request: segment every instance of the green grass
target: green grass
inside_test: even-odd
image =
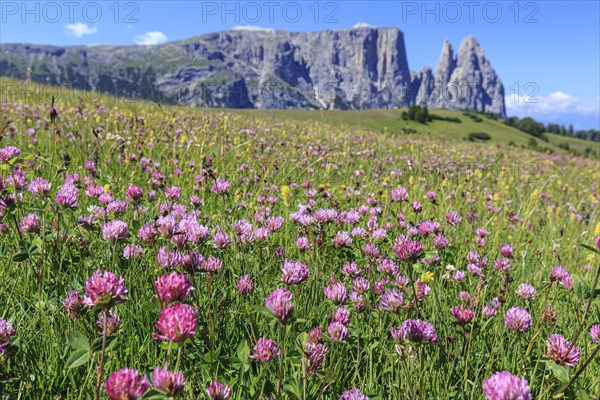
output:
[[[90,102],[90,94],[75,92],[57,97],[58,117],[50,122],[49,92],[30,94],[27,103],[8,101],[0,114],[1,144],[0,317],[15,326],[8,357],[0,357],[0,399],[93,399],[97,387],[105,400],[104,389],[96,384],[98,367],[102,364],[101,384],[113,373],[128,366],[149,377],[157,364],[185,374],[184,398],[203,399],[210,380],[228,382],[233,400],[337,400],[346,389],[357,388],[374,400],[405,399],[483,399],[482,384],[496,371],[506,371],[526,379],[535,399],[550,400],[568,384],[564,399],[595,399],[600,395],[600,360],[589,327],[600,322],[599,254],[586,250],[600,233],[597,160],[463,141],[458,130],[446,135],[400,134],[384,120],[397,122],[398,111],[318,112],[211,110],[163,106],[104,97],[98,102]],[[86,308],[79,318],[69,318],[62,301],[71,289],[84,295],[86,283],[95,271],[106,269],[122,277],[128,289],[127,302],[111,307],[122,318],[118,333],[110,337],[103,364],[97,309]],[[154,339],[163,305],[155,296],[154,281],[173,272],[185,275],[196,289],[183,301],[197,309],[195,335],[181,344]],[[348,337],[334,342],[327,329],[339,307],[323,293],[333,278],[352,293],[355,280],[341,271],[354,261],[371,288],[362,293],[364,305],[346,299]],[[160,218],[169,215],[179,222],[184,215],[209,229],[207,239],[183,243],[165,230],[151,243],[136,236],[144,224],[165,226]],[[440,344],[394,341],[389,328],[401,326],[407,318],[432,322]],[[194,252],[223,261],[220,274],[209,275],[204,265],[169,268],[157,259],[161,249],[185,256]],[[581,356],[573,368],[551,360],[545,341],[556,333],[577,344]],[[268,295],[283,286],[292,292],[293,317],[282,326],[263,305]],[[248,358],[260,337],[276,340],[283,351],[277,359],[264,364]],[[306,264],[311,274],[303,283],[288,286],[283,283],[281,268],[286,259]],[[507,329],[503,318],[511,307],[524,307],[532,318],[531,327],[520,332]],[[401,259],[394,245],[419,226],[422,231],[411,238],[423,244],[423,252],[414,259]],[[309,357],[308,334],[316,326],[324,330],[318,340],[328,347],[319,369]],[[126,223],[130,235],[113,244],[105,239],[101,228],[114,218]],[[468,271],[463,281],[452,279],[455,270],[466,271],[470,251],[487,259],[482,278]],[[62,207],[55,196],[70,181],[79,189],[78,206]],[[491,119],[473,125],[459,114],[468,131],[511,132]],[[502,272],[494,268],[502,244],[514,245],[510,269]],[[403,309],[387,311],[381,293],[401,292]],[[34,178],[43,178],[53,184],[48,195],[36,195],[27,188]],[[449,311],[458,304],[474,312],[473,320],[461,324]],[[557,264],[566,267],[573,281],[550,282],[550,273]],[[242,297],[235,286],[245,273],[254,281],[254,292]],[[260,240],[267,217],[283,217],[283,224]],[[521,282],[535,286],[535,300],[523,300],[516,293]],[[135,204],[126,199],[128,185],[139,186],[145,195]],[[256,240],[251,241],[232,227],[246,219]],[[211,188],[217,177],[231,183],[227,194],[216,194]],[[39,216],[39,231],[25,229],[23,221],[30,213]],[[384,257],[394,261],[401,276],[379,270]],[[122,254],[127,244],[141,247],[140,258],[125,259]],[[423,229],[429,225],[449,241],[445,248]],[[335,246],[339,232],[353,232],[352,244]],[[487,319],[481,311],[500,298],[496,316]],[[398,187],[406,188],[410,201],[392,201]],[[222,229],[232,242],[221,248],[214,237]],[[106,193],[129,206],[120,214],[118,204],[107,205]],[[318,223],[323,209],[339,217]],[[7,158],[6,146],[19,147],[20,155]],[[549,304],[556,312],[556,319],[542,318]],[[463,218],[455,225],[448,222],[451,210]],[[351,210],[360,212],[356,222],[344,221]],[[428,295],[416,290],[418,280],[429,287]],[[314,220],[306,225],[296,221],[299,213]],[[175,230],[176,236],[192,230],[184,223]],[[374,239],[370,231],[385,229],[385,237]],[[79,222],[82,216],[92,216],[91,226]],[[299,248],[298,238],[307,238],[308,248]],[[367,244],[377,246],[379,257],[368,251]],[[182,197],[172,196],[171,186],[179,187]],[[414,201],[423,203],[420,213],[413,210]],[[429,191],[436,191],[435,201],[426,200]],[[353,229],[365,229],[366,238]]]

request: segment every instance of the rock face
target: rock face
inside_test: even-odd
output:
[[[455,59],[451,44],[446,42],[434,73],[428,67],[417,73],[409,71],[403,34],[398,28],[362,28],[305,33],[282,31],[226,31],[156,46],[125,46],[61,47],[20,44],[0,44],[0,75],[25,79],[30,68],[32,81],[108,93],[125,97],[150,99],[161,102],[205,107],[339,109],[402,108],[415,104],[436,108],[484,110],[504,115],[504,88],[477,42],[472,36],[464,40]],[[464,86],[471,85],[467,91],[453,90],[457,83]]]

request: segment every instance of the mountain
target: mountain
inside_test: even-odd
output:
[[[403,33],[397,28],[358,27],[349,29],[314,32],[294,32],[270,30],[233,30],[209,34],[186,40],[151,46],[74,46],[64,47],[24,44],[0,44],[0,76],[26,79],[30,73],[32,81],[175,104],[210,107],[255,108],[350,109],[403,108],[416,104],[436,108],[483,110],[505,116],[504,88],[478,42],[472,37],[466,37],[455,57],[451,45],[446,41],[434,72],[427,67],[418,73],[409,70]]]

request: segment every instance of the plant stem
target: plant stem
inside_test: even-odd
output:
[[[107,338],[108,315],[106,310],[103,311],[104,323],[102,337],[101,357],[97,372],[97,378],[95,395],[95,399],[98,400],[100,399],[100,389],[102,378],[104,361],[105,361],[106,338]]]

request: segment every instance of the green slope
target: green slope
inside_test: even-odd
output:
[[[406,121],[401,118],[402,110],[394,109],[346,111],[332,110],[274,110],[252,109],[201,109],[202,112],[226,112],[251,118],[283,120],[313,123],[321,123],[337,127],[345,127],[349,129],[361,129],[400,135],[420,134],[450,140],[465,140],[470,132],[486,132],[492,138],[482,144],[524,147],[528,147],[533,137],[501,122],[482,115],[476,114],[481,118],[481,122],[477,122],[461,111],[439,110],[430,110],[430,113],[441,117],[458,118],[462,123],[439,120],[435,120],[426,124],[422,124],[415,121]],[[25,82],[7,78],[0,78],[0,101],[11,101],[28,99],[33,102],[48,101],[55,94],[57,107],[72,106],[82,99],[86,101],[99,97],[108,105],[134,109],[139,100],[131,101],[108,96],[33,83],[29,85]],[[536,138],[537,150],[563,153],[568,151],[558,146],[568,142],[570,152],[581,155],[590,147],[597,157],[600,152],[600,144],[573,138],[546,133],[548,143]],[[160,106],[181,109],[185,108],[178,106]],[[201,110],[188,108],[192,113]]]

